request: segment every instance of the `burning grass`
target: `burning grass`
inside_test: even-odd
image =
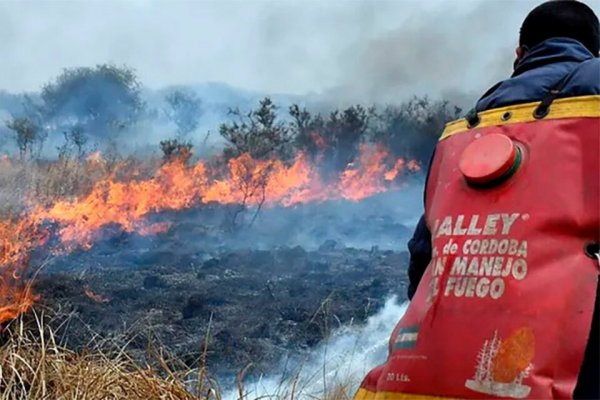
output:
[[[9,214],[20,214],[29,204],[52,204],[58,200],[81,195],[90,191],[95,183],[109,174],[114,165],[101,158],[98,153],[93,153],[85,160],[78,160],[70,158],[63,158],[51,161],[32,161],[26,162],[6,156],[0,156],[0,215],[5,216]]]
[[[28,259],[36,249],[48,247],[52,254],[68,252],[75,248],[89,249],[101,228],[110,224],[118,225],[122,230],[151,235],[168,228],[166,224],[152,225],[143,224],[149,213],[200,206],[208,202],[256,207],[275,205],[286,206],[340,198],[355,201],[392,188],[404,162],[394,161],[381,148],[365,147],[359,159],[331,182],[322,180],[316,167],[300,156],[290,163],[274,160],[258,160],[242,155],[217,168],[203,161],[192,165],[174,162],[161,165],[159,160],[138,161],[131,159],[111,164],[96,153],[84,160],[60,159],[53,162],[21,162],[7,158],[0,159],[0,195],[2,202],[0,209],[0,322],[12,321],[2,334],[0,349],[0,399],[220,399],[223,395],[217,383],[211,379],[201,359],[197,368],[189,369],[189,359],[184,363],[149,345],[149,363],[142,363],[127,352],[126,346],[89,345],[85,351],[76,352],[60,344],[50,327],[34,314],[34,322],[26,323],[22,314],[38,301],[31,289],[33,278]],[[303,385],[298,378],[283,384],[269,398],[302,398]],[[327,390],[323,396],[303,396],[307,398],[347,399],[347,386],[341,385]],[[103,305],[108,299],[86,287],[86,297]],[[237,398],[253,399],[240,383]]]
[[[182,363],[167,356],[161,350],[148,345],[148,354],[153,361],[144,365],[130,357],[125,349],[116,347],[106,350],[106,345],[91,345],[86,352],[74,352],[61,345],[50,326],[44,321],[47,317],[33,313],[34,317],[27,322],[21,317],[3,330],[0,351],[0,400],[26,399],[30,400],[61,399],[67,400],[84,399],[145,400],[156,399],[191,400],[220,400],[224,398],[224,393],[219,385],[209,374],[202,356],[196,369],[181,369]],[[237,389],[229,394],[226,398],[250,400],[262,398],[281,399],[308,398],[300,391],[303,384],[297,377],[283,385],[270,395],[258,397],[249,395],[243,384],[244,374],[243,370],[238,376]],[[349,400],[348,389],[350,385],[336,385],[320,397],[310,396],[311,399],[335,400]]]
[[[29,253],[46,244],[50,236],[55,236],[59,242],[50,250],[54,253],[69,252],[78,248],[89,249],[105,226],[117,224],[123,231],[151,235],[169,230],[169,222],[148,223],[145,217],[161,211],[187,209],[211,203],[238,205],[241,212],[251,208],[255,209],[254,220],[262,207],[279,206],[287,207],[313,202],[341,199],[356,201],[399,187],[400,181],[396,180],[402,170],[407,173],[419,170],[417,162],[396,159],[382,145],[360,145],[359,157],[336,176],[326,180],[322,179],[320,165],[310,161],[302,152],[288,162],[276,158],[256,159],[246,152],[225,162],[220,156],[213,160],[201,160],[190,166],[180,159],[161,164],[155,160],[124,159],[119,162],[106,160],[95,152],[86,159],[62,157],[53,162],[18,162],[6,157],[0,158],[0,196],[4,205],[0,210],[0,293],[0,307],[16,311],[8,314],[0,314],[0,322],[6,321],[30,306],[35,298],[22,289],[28,284],[22,279],[27,273]],[[232,225],[236,225],[239,212],[234,214]]]

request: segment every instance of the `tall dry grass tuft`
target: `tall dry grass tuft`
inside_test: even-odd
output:
[[[69,158],[51,161],[21,161],[16,159],[2,158],[0,162],[0,213],[5,214],[19,214],[24,208],[27,202],[35,202],[35,204],[48,204],[60,199],[81,195],[89,191],[97,181],[109,173],[108,168],[103,164],[90,161],[80,162]]]
[[[2,337],[3,343],[0,347],[0,399],[5,400],[27,399],[32,400],[44,399],[69,400],[81,399],[90,400],[122,399],[143,400],[157,399],[188,400],[220,400],[221,396],[215,382],[208,377],[205,368],[197,368],[192,370],[176,371],[170,367],[173,363],[157,352],[157,363],[159,367],[139,364],[130,357],[125,350],[105,352],[98,348],[94,348],[81,352],[75,352],[59,345],[50,326],[44,323],[44,317],[34,313],[35,317],[32,321],[26,323],[22,317],[3,330]],[[191,381],[195,383],[192,389]]]
[[[87,195],[97,183],[108,178],[132,180],[140,178],[146,178],[154,174],[160,165],[160,159],[150,157],[139,159],[134,157],[105,159],[98,153],[93,153],[84,159],[69,157],[60,157],[54,160],[28,160],[24,161],[6,156],[0,156],[0,217],[8,215],[17,215],[22,212],[27,204],[48,205],[60,200]]]

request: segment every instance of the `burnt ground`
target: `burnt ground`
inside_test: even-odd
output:
[[[193,212],[167,216],[176,222],[167,233],[148,238],[111,229],[88,251],[79,251],[60,257],[52,257],[36,280],[35,291],[42,296],[38,307],[48,307],[64,316],[55,320],[54,325],[58,327],[62,319],[69,321],[56,329],[59,339],[70,348],[84,349],[96,335],[124,346],[133,354],[143,359],[150,343],[161,347],[190,366],[196,366],[205,345],[208,366],[213,374],[230,376],[252,363],[254,373],[267,373],[287,354],[301,354],[317,344],[334,330],[351,322],[356,325],[379,310],[391,294],[405,299],[407,281],[406,270],[408,256],[399,245],[396,251],[374,248],[362,237],[386,229],[387,235],[403,242],[412,231],[400,223],[374,219],[341,225],[340,229],[359,231],[364,249],[348,248],[341,241],[325,240],[318,246],[298,246],[264,243],[257,248],[242,248],[238,235],[233,246],[216,225],[198,222]],[[313,235],[321,217],[317,217],[304,236]],[[242,241],[252,247],[252,237],[245,236]],[[304,216],[300,219],[305,226],[309,221]]]
[[[241,250],[222,254],[199,263],[180,262],[177,258],[165,259],[155,265],[126,270],[115,264],[97,267],[78,276],[72,273],[53,274],[39,279],[36,290],[42,297],[42,305],[72,313],[64,338],[68,347],[83,348],[94,333],[109,337],[119,337],[121,342],[133,339],[128,346],[129,351],[146,353],[149,341],[161,343],[168,351],[192,366],[197,362],[208,334],[208,364],[213,373],[224,374],[237,373],[250,362],[258,372],[265,372],[288,352],[301,352],[315,345],[334,329],[350,322],[359,323],[377,311],[390,294],[398,294],[401,299],[406,291],[406,253],[329,248],[307,252],[302,247],[276,249],[271,251]],[[94,299],[85,294],[85,289],[100,297]]]

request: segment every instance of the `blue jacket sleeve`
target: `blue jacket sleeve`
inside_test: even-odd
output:
[[[413,297],[417,289],[419,283],[431,259],[432,246],[431,239],[431,234],[426,224],[424,215],[420,218],[412,238],[408,243],[410,258],[408,272],[409,278],[408,295],[409,301]]]

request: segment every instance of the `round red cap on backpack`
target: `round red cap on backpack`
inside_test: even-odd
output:
[[[510,138],[502,134],[494,133],[480,137],[468,145],[464,150],[460,158],[459,165],[459,169],[469,183],[479,185],[483,185],[495,182],[511,175],[518,166],[520,162],[520,156],[519,151],[514,143]]]

